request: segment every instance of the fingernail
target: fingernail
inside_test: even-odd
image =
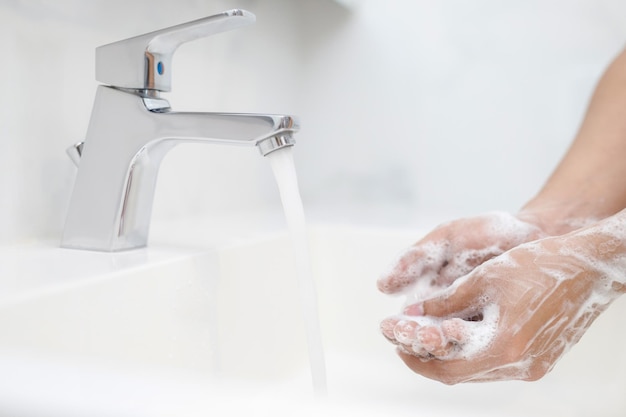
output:
[[[423,305],[420,303],[416,304],[414,304],[407,307],[403,310],[404,315],[415,316],[423,316],[424,314]]]
[[[412,343],[414,337],[414,333],[417,326],[415,322],[401,320],[397,324],[394,329],[394,335],[396,340],[401,343],[408,344]]]
[[[389,320],[391,319],[386,319],[380,323],[380,329],[383,335],[387,338],[391,340],[395,340],[394,336],[394,332],[393,330],[396,324],[396,322]]]

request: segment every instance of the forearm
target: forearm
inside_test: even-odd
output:
[[[626,207],[626,49],[610,65],[599,82],[590,102],[585,118],[571,147],[539,193],[525,205],[519,216],[533,221],[552,234],[560,234],[582,225],[585,221],[601,219],[614,214]]]

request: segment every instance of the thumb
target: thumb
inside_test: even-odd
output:
[[[474,278],[475,274],[469,274],[462,278],[457,280],[453,285],[436,294],[417,303],[409,306],[404,310],[404,314],[411,316],[427,316],[443,318],[457,318],[470,319],[474,318],[481,313],[484,306],[484,289],[479,284],[478,280]]]

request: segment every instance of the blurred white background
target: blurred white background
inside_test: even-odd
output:
[[[407,224],[429,216],[472,214],[497,209],[514,211],[538,190],[569,144],[576,131],[595,82],[626,41],[626,3],[622,0],[532,0],[503,2],[499,0],[385,0],[189,0],[0,0],[0,244],[11,244],[44,237],[57,239],[61,232],[75,171],[64,149],[85,135],[97,83],[94,78],[94,50],[97,46],[233,8],[244,8],[256,14],[257,24],[181,46],[174,59],[173,92],[167,95],[176,110],[282,113],[298,115],[302,124],[295,155],[305,207],[315,216],[336,221],[360,221],[386,225]],[[166,157],[161,168],[152,223],[187,217],[276,208],[280,204],[268,164],[254,149],[182,144]]]

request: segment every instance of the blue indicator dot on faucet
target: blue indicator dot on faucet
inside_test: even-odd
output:
[[[162,62],[160,60],[157,64],[157,70],[159,75],[163,75],[164,71],[164,66]]]

